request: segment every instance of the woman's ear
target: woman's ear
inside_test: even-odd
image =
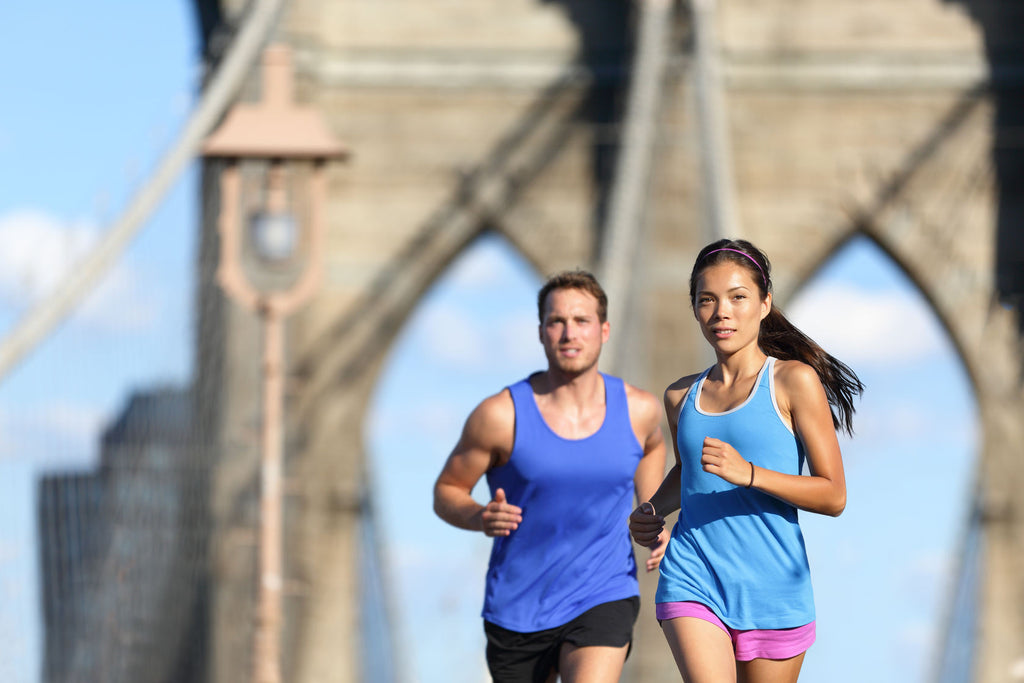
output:
[[[772,294],[769,292],[766,296],[761,303],[762,309],[760,319],[763,320],[767,317],[771,310],[772,304]]]

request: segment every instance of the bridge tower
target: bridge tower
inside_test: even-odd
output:
[[[785,302],[849,237],[865,234],[893,258],[925,293],[964,359],[978,401],[982,435],[977,506],[983,537],[984,571],[976,645],[978,682],[999,682],[1024,654],[1024,436],[1020,304],[1024,286],[1024,222],[1020,136],[1022,40],[1009,29],[1024,19],[1014,1],[974,0],[696,0],[671,6],[658,49],[653,143],[644,159],[643,208],[625,226],[626,278],[611,303],[622,375],[658,394],[667,381],[707,361],[685,315],[688,269],[698,249],[723,226],[767,249],[776,268],[777,302]],[[630,85],[638,82],[640,9],[660,3],[613,0],[292,0],[280,17],[275,39],[293,48],[298,100],[318,106],[354,157],[330,172],[327,284],[315,302],[289,326],[286,668],[288,681],[349,683],[358,677],[358,524],[366,511],[364,422],[366,408],[389,346],[426,289],[474,239],[490,230],[503,236],[542,274],[577,265],[601,268],[606,245],[620,238],[613,215],[623,158],[635,151],[622,133],[633,115]],[[253,597],[258,366],[256,320],[227,303],[215,284],[217,199],[215,168],[204,171],[196,384],[206,438],[219,454],[210,488],[214,522],[210,598],[210,680],[227,683],[245,680]],[[645,622],[625,675],[632,681],[671,680],[676,674],[659,635]],[[211,63],[244,15],[243,0],[196,0]],[[254,74],[241,99],[255,99],[260,75]]]

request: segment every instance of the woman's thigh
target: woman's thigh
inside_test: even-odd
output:
[[[718,626],[703,619],[692,617],[679,617],[662,621],[661,625],[677,665],[685,683],[730,683],[736,681],[737,670],[732,641],[728,633]]]
[[[805,652],[790,658],[778,660],[770,659],[756,659],[744,662],[737,662],[737,671],[738,683],[796,683],[804,660]]]

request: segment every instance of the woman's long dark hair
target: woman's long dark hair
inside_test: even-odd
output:
[[[865,387],[851,368],[823,350],[818,344],[798,329],[773,305],[767,317],[761,321],[758,346],[767,354],[783,360],[799,360],[812,367],[822,382],[831,410],[834,427],[853,435],[854,398],[862,394]],[[690,301],[693,306],[697,280],[702,272],[709,267],[725,262],[733,263],[747,270],[760,289],[762,300],[771,290],[770,262],[764,253],[748,241],[723,239],[708,245],[701,250],[695,262],[690,279]]]

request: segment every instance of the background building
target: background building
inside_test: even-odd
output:
[[[200,675],[205,642],[202,597],[205,587],[205,492],[200,488],[205,477],[189,460],[191,411],[190,394],[177,388],[133,394],[122,414],[104,433],[99,469],[94,472],[47,475],[40,481],[39,512],[43,610],[46,627],[44,680],[48,683],[94,680],[166,682],[193,680]]]

